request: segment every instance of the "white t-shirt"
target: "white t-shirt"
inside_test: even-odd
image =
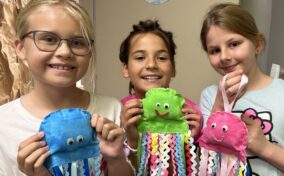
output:
[[[283,148],[284,146],[284,108],[283,104],[284,100],[284,80],[278,79],[273,79],[272,83],[267,87],[263,89],[254,91],[249,91],[244,94],[236,103],[233,109],[233,113],[239,115],[245,112],[250,114],[254,118],[260,118],[262,122],[263,126],[263,130],[267,139],[271,142],[276,144]],[[284,176],[284,173],[265,161],[255,156],[250,153],[247,153],[248,165],[251,166],[252,175],[257,174],[260,176]],[[211,110],[217,93],[218,85],[212,85],[203,90],[201,95],[200,104],[200,108],[203,114],[204,120],[204,124],[205,126],[209,115],[211,114]]]
[[[19,144],[26,139],[39,131],[40,124],[42,120],[36,117],[31,114],[22,106],[19,98],[15,100],[4,105],[0,106],[0,176],[18,176],[25,175],[18,169],[16,157]],[[90,93],[90,104],[87,110],[90,114],[96,113],[113,121],[118,125],[120,125],[120,118],[121,104],[117,99],[96,94]]]

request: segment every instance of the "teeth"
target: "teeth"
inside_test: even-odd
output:
[[[161,77],[159,76],[146,76],[142,78],[146,79],[159,79]]]
[[[59,70],[71,70],[73,67],[64,66],[58,65],[51,65],[51,67]]]

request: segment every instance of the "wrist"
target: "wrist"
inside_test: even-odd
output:
[[[127,155],[127,157],[131,154],[135,154],[136,156],[137,152],[137,144],[136,142],[136,146],[134,149],[133,147],[129,145],[127,140],[125,140],[124,143],[124,152],[126,157]]]

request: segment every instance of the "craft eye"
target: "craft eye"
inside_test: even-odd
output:
[[[222,125],[222,130],[223,132],[227,132],[228,130],[228,128],[225,124],[223,127]]]
[[[68,138],[67,141],[67,145],[72,145],[74,143],[74,139],[72,138]]]
[[[212,128],[216,128],[217,124],[216,126],[216,123],[212,123],[211,126]]]
[[[77,142],[81,143],[81,141],[82,143],[84,139],[82,135],[78,135],[80,136],[77,136]]]
[[[165,103],[164,106],[165,109],[169,109],[170,107],[171,106],[167,103]]]
[[[157,107],[160,107],[160,103],[158,101],[156,104]]]

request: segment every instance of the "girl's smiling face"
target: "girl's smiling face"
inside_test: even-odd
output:
[[[129,53],[129,59],[128,64],[123,66],[123,76],[129,78],[133,85],[134,85],[135,93],[138,98],[142,98],[145,96],[145,92],[151,88],[165,87],[169,87],[170,82],[171,78],[175,76],[175,74],[168,50],[163,40],[158,36],[152,33],[147,33],[145,34],[139,34],[134,37],[131,41],[131,45]]]
[[[231,32],[213,24],[210,28],[206,38],[207,46],[207,52],[210,62],[212,66],[219,74],[224,75],[230,72],[234,71],[238,69],[242,69],[246,75],[248,75],[257,68],[256,57],[260,50],[260,49],[255,47],[257,46],[250,40],[241,35]]]
[[[52,52],[48,52],[39,50],[35,44],[33,38],[33,34],[30,34],[20,41],[16,41],[16,48],[18,57],[26,61],[31,72],[34,78],[35,87],[39,84],[58,87],[66,87],[75,85],[76,82],[81,79],[86,72],[88,68],[89,63],[91,54],[83,56],[78,56],[73,54],[66,40],[62,40],[60,44],[56,50]],[[28,17],[28,26],[27,33],[31,31],[38,30],[46,31],[54,33],[62,39],[69,39],[75,37],[82,37],[79,24],[77,20],[68,13],[63,7],[54,5],[55,6],[47,6],[38,10]]]

